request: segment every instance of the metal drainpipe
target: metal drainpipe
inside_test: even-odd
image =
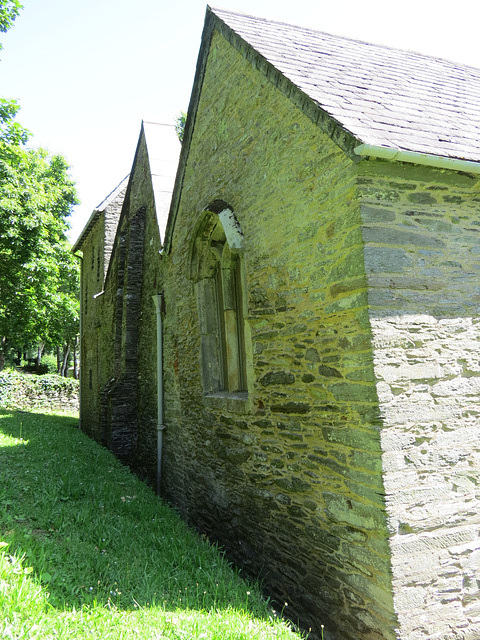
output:
[[[156,308],[157,330],[157,468],[156,489],[157,495],[161,495],[162,448],[163,450],[163,432],[164,428],[163,419],[163,332],[162,324],[163,294],[157,294],[152,296]]]

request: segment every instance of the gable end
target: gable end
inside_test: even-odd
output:
[[[212,21],[212,30],[216,29],[235,49],[259,71],[314,123],[325,133],[343,150],[353,159],[357,158],[354,149],[360,142],[336,120],[321,107],[318,102],[308,96],[262,55],[258,52],[220,18],[211,7],[207,7],[207,21]]]
[[[358,161],[359,157],[353,150],[362,142],[346,130],[314,100],[308,96],[290,80],[286,77],[222,20],[211,7],[207,6],[206,16],[193,87],[189,105],[177,175],[171,203],[170,213],[165,235],[164,252],[169,253],[171,246],[171,241],[181,194],[191,139],[195,125],[195,121],[213,34],[215,30],[251,64],[253,68],[261,73],[299,109],[354,161]]]

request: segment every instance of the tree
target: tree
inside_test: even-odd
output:
[[[177,136],[179,139],[182,144],[183,142],[184,134],[186,121],[187,117],[187,113],[183,111],[181,111],[180,115],[176,118],[175,123],[175,129]]]
[[[78,261],[72,254],[69,246],[62,253],[59,265],[58,285],[53,298],[46,334],[49,346],[57,348],[58,372],[66,377],[68,371],[68,362],[71,351],[76,349],[79,330],[79,307],[80,269]],[[75,377],[77,377],[77,369],[75,365]]]
[[[12,26],[14,21],[23,7],[18,0],[0,0],[0,32],[4,33],[9,30]],[[0,50],[3,48],[0,42]]]
[[[0,106],[0,370],[3,365],[6,347],[45,344],[59,339],[59,323],[54,314],[68,311],[70,325],[73,321],[72,306],[77,305],[78,267],[71,253],[67,239],[68,217],[77,201],[74,183],[68,175],[68,166],[62,155],[49,156],[44,149],[29,149],[26,145],[28,133],[13,120],[19,106],[9,101],[1,101]],[[66,304],[65,297],[70,297],[70,303]]]
[[[68,217],[77,201],[75,186],[68,174],[68,165],[61,155],[50,156],[44,149],[27,148],[30,133],[15,120],[19,107],[17,101],[0,98],[0,371],[3,367],[7,348],[24,349],[36,344],[38,361],[46,343],[51,346],[62,345],[65,371],[70,346],[78,333],[79,313],[79,268],[67,242]],[[22,6],[18,0],[0,0],[0,33],[5,33],[12,25]]]

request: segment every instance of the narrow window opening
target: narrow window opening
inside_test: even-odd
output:
[[[234,264],[234,273],[233,271],[234,281],[235,299],[236,309],[237,335],[239,359],[239,382],[240,390],[246,390],[247,386],[246,363],[245,340],[245,333],[243,307],[244,296],[242,287],[241,264],[239,257],[236,256]]]
[[[217,393],[245,393],[247,388],[246,343],[245,337],[244,292],[242,282],[242,236],[237,222],[232,211],[228,210],[229,223],[233,221],[238,225],[238,231],[225,230],[222,223],[223,210],[218,214],[208,212],[200,227],[195,241],[192,265],[195,269],[196,284],[201,340],[201,361],[203,387],[206,394]]]
[[[220,362],[219,373],[219,390],[223,390],[227,388],[227,372],[228,368],[227,357],[227,351],[224,319],[223,314],[224,303],[223,292],[223,286],[221,274],[221,265],[217,264],[215,271],[215,293],[216,313],[218,337],[218,347],[219,351],[218,358]]]

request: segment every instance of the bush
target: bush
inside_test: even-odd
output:
[[[53,374],[57,373],[57,360],[56,356],[50,355],[44,355],[41,360],[40,364],[38,368],[38,373],[42,375],[43,374]]]

